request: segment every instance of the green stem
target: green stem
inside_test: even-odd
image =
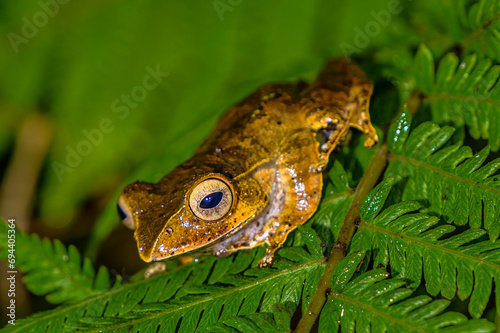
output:
[[[294,332],[299,333],[305,333],[310,331],[316,321],[321,310],[327,299],[330,289],[331,275],[336,266],[345,256],[347,250],[360,218],[359,213],[360,207],[363,200],[374,186],[385,168],[388,157],[388,147],[384,142],[375,153],[357,188],[341,229],[337,240],[328,259],[325,270],[319,281],[318,286],[311,302],[299,322]]]

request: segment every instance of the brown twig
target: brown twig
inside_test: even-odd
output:
[[[308,308],[300,320],[295,330],[296,333],[301,333],[310,332],[321,310],[327,299],[330,288],[331,275],[336,266],[345,256],[347,248],[356,229],[357,221],[359,221],[359,212],[362,201],[374,186],[385,168],[388,157],[388,147],[384,142],[375,153],[357,188],[341,229],[337,240],[328,259],[325,270],[319,281],[318,286],[311,302]]]

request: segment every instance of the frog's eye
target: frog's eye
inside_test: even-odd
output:
[[[117,208],[118,213],[122,221],[125,225],[131,229],[135,229],[137,227],[136,226],[131,213],[123,198],[121,196],[118,201]]]
[[[198,184],[193,190],[189,199],[189,203],[192,211],[198,218],[206,220],[216,220],[222,218],[231,208],[233,198],[231,190],[225,182],[221,180],[210,178],[212,179],[207,179]]]

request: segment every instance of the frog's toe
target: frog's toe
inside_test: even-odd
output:
[[[326,167],[326,162],[318,162],[320,163],[315,163],[310,165],[309,168],[309,172],[312,173],[319,173],[323,172],[323,171]]]
[[[258,261],[257,266],[259,268],[266,268],[271,267],[274,261],[274,257],[273,254],[266,254]]]
[[[166,266],[164,262],[156,262],[152,264],[145,270],[144,277],[147,279],[154,275],[158,274],[165,271],[166,270]]]
[[[376,145],[379,139],[376,131],[373,126],[372,127],[370,123],[368,127],[365,131],[365,135],[366,137],[364,142],[364,146],[368,148],[371,148]]]

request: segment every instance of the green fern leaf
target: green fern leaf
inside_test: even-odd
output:
[[[454,312],[441,313],[449,306],[449,301],[442,299],[434,300],[426,295],[411,297],[413,290],[405,287],[405,280],[398,278],[388,279],[389,273],[382,269],[374,269],[352,278],[355,274],[357,268],[364,256],[365,251],[352,252],[341,261],[332,275],[332,292],[320,315],[319,332],[337,332],[341,326],[343,332],[423,332],[446,331],[462,332],[474,330],[478,331],[491,332],[495,331],[495,325],[488,321],[475,319],[469,320],[462,314]],[[349,278],[339,285],[336,273],[340,273],[344,276]],[[343,288],[338,289],[341,284]]]
[[[311,228],[304,226],[299,230],[303,235],[308,251],[300,247],[286,248],[279,252],[279,257],[272,269],[256,269],[256,262],[263,254],[263,248],[240,252],[222,260],[217,260],[213,257],[207,257],[201,262],[175,268],[169,272],[156,275],[148,279],[131,282],[91,296],[80,302],[70,304],[17,321],[15,327],[9,327],[6,332],[15,332],[19,330],[45,331],[49,326],[52,331],[77,330],[126,330],[131,326],[136,330],[155,330],[160,328],[166,331],[202,331],[214,325],[220,330],[245,328],[265,331],[273,323],[284,330],[289,330],[291,317],[302,298],[302,312],[306,309],[324,269],[325,264],[319,240]],[[237,258],[245,258],[246,267],[240,262],[244,259],[234,260]]]
[[[349,179],[347,174],[341,163],[337,160],[334,160],[333,166],[330,170],[328,174],[330,178],[330,181],[334,188],[334,193],[338,193],[349,190],[352,188],[349,183]]]
[[[470,296],[469,311],[474,318],[480,318],[492,293],[492,282],[494,278],[497,286],[496,294],[500,291],[497,280],[500,275],[500,239],[493,242],[483,238],[486,233],[483,229],[469,229],[460,233],[452,233],[456,228],[447,224],[439,224],[439,218],[418,211],[423,206],[415,200],[397,203],[375,214],[363,214],[361,224],[351,244],[351,252],[368,248],[373,252],[373,267],[390,265],[393,275],[408,281],[410,287],[417,288],[425,277],[427,291],[434,296],[440,292],[446,298],[451,299],[457,294],[462,301]],[[390,187],[383,187],[383,192],[376,196],[370,195],[365,202],[363,210],[372,205],[368,202],[377,197],[376,207],[382,207],[390,191]]]
[[[208,332],[256,332],[269,333],[290,332],[290,322],[295,308],[295,304],[291,302],[284,304],[278,303],[273,306],[272,313],[256,313],[245,316],[236,316],[220,321],[202,331]]]
[[[469,31],[469,35],[466,41],[467,46],[474,51],[484,53],[495,60],[500,61],[500,3],[495,0],[482,0],[471,3],[463,0],[459,7],[461,10],[460,14],[461,23],[464,28]]]
[[[219,285],[192,285],[183,287],[179,292],[183,291],[183,297],[173,299],[166,303],[153,303],[137,305],[129,312],[121,313],[119,317],[125,320],[107,324],[107,316],[114,316],[111,312],[102,317],[88,318],[88,323],[92,326],[99,325],[100,329],[115,330],[123,330],[133,324],[134,330],[141,330],[147,327],[162,327],[168,332],[173,332],[178,325],[180,332],[201,331],[217,322],[221,322],[228,326],[241,330],[243,328],[256,330],[258,323],[250,318],[246,317],[254,313],[260,308],[260,313],[273,313],[275,304],[281,302],[290,302],[294,304],[293,309],[288,310],[293,314],[301,296],[301,287],[308,277],[317,276],[312,283],[317,283],[323,267],[322,260],[289,268],[263,271],[254,269],[246,272],[244,276],[225,276]],[[86,328],[79,323],[72,328]]]
[[[434,62],[431,51],[425,46],[421,45],[415,59],[414,72],[416,87],[427,95],[427,100],[430,104],[433,120],[439,123],[452,122],[458,126],[468,125],[471,136],[475,139],[483,138],[488,140],[493,151],[498,151],[500,147],[500,85],[496,84],[500,76],[500,65],[493,65],[491,60],[484,58],[480,59],[474,54],[468,55],[461,62],[453,52],[446,54],[440,62],[435,75],[434,74]]]
[[[395,153],[401,153],[405,143],[409,135],[411,125],[412,117],[407,105],[403,105],[403,110],[399,113],[397,117],[390,127],[387,142],[388,146],[391,151]]]
[[[82,262],[81,257],[77,249],[71,245],[67,248],[58,240],[52,242],[46,239],[41,240],[37,235],[27,235],[16,229],[16,266],[25,274],[23,281],[31,292],[40,296],[45,295],[47,300],[51,303],[56,304],[72,301],[78,301],[95,294],[110,289],[110,279],[108,271],[104,266],[100,266],[97,276],[90,261],[87,257]],[[8,253],[7,232],[7,225],[0,220],[0,258],[5,259]]]
[[[500,225],[498,221],[500,217],[500,177],[495,175],[500,169],[500,158],[483,165],[489,154],[488,146],[473,156],[471,148],[454,145],[442,148],[454,132],[453,128],[445,126],[441,128],[435,124],[427,122],[422,124],[411,132],[407,140],[393,142],[391,147],[392,153],[386,175],[398,179],[404,179],[406,183],[403,194],[403,200],[426,200],[429,204],[429,211],[443,216],[447,222],[452,222],[457,225],[464,225],[468,223],[473,229],[482,227],[488,231],[491,240],[497,239],[500,233]]]

